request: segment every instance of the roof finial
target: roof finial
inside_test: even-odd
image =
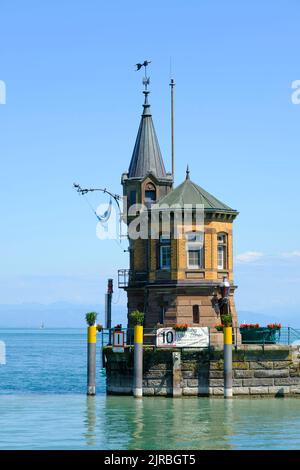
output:
[[[190,175],[189,177],[190,171],[189,172],[189,167],[187,164],[186,175],[186,180],[190,180]]]
[[[150,61],[145,60],[143,63],[137,63],[136,66],[136,71],[140,70],[143,66],[145,69],[145,74],[143,78],[144,91],[143,92],[145,96],[144,105],[143,103],[144,109],[143,115],[150,115],[150,112],[148,112],[148,109],[150,106],[148,102],[148,95],[150,92],[148,91],[148,87],[150,83],[150,77],[147,76],[147,66],[152,62]]]

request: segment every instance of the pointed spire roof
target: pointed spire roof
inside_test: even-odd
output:
[[[170,191],[167,195],[159,199],[158,204],[176,205],[180,205],[182,207],[186,204],[203,204],[205,212],[221,212],[225,213],[238,214],[238,212],[228,206],[219,200],[199,186],[190,180],[189,171],[187,166],[186,177],[185,181],[178,186],[174,189]]]
[[[144,110],[142,115],[134,148],[128,172],[128,178],[144,178],[148,173],[152,173],[158,179],[167,177],[159,145],[154,126],[151,113],[150,106],[148,102],[148,97],[149,91],[145,90],[143,92],[145,96],[145,100],[143,106]]]

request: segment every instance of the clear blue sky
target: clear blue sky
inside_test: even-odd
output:
[[[300,281],[299,201],[300,147],[299,133],[300,107],[291,103],[291,82],[300,78],[298,50],[300,38],[299,25],[300,5],[298,0],[249,1],[215,0],[163,1],[142,2],[138,1],[60,0],[45,1],[1,0],[0,77],[7,85],[7,105],[0,105],[1,209],[0,250],[1,254],[0,303],[73,301],[78,302],[103,302],[106,278],[111,275],[116,279],[117,268],[127,267],[127,257],[114,241],[99,241],[95,234],[95,219],[82,199],[72,189],[73,180],[85,186],[104,186],[121,193],[120,175],[128,167],[142,110],[141,75],[134,72],[134,63],[151,58],[151,101],[154,121],[166,165],[170,170],[169,99],[170,55],[175,83],[176,185],[183,180],[187,162],[194,181],[241,213],[235,223],[235,280],[238,285],[237,302],[239,309],[263,310],[272,308],[295,309]],[[106,202],[105,197],[99,195],[92,203]],[[123,293],[119,302],[126,302]]]

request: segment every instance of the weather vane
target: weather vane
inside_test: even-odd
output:
[[[150,83],[150,77],[147,76],[147,66],[152,62],[150,61],[145,60],[143,63],[137,63],[136,66],[137,67],[136,70],[137,71],[141,69],[143,66],[145,69],[145,75],[143,79],[143,84],[145,87],[145,91],[147,91],[147,87]]]

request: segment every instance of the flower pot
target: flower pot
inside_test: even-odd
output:
[[[280,335],[280,329],[272,329],[265,327],[260,327],[258,328],[240,328],[240,331],[242,340],[242,344],[275,344],[278,342]]]

